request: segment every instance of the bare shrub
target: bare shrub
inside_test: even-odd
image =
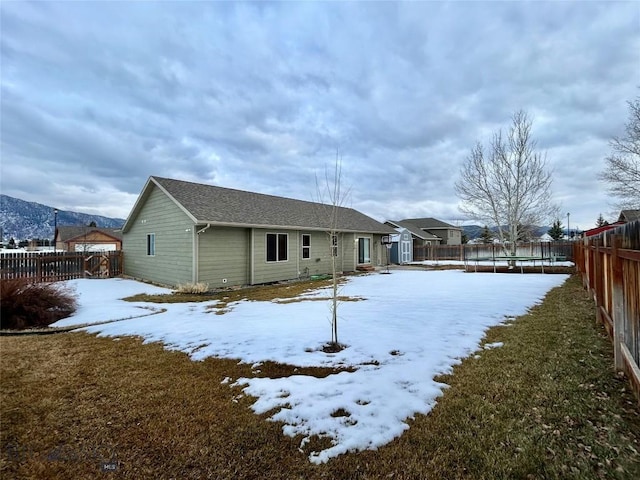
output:
[[[22,278],[18,279],[0,279],[0,329],[24,329],[34,327],[44,327],[70,315],[76,310],[77,305],[75,293],[62,283],[32,283],[27,279]]]
[[[209,292],[209,284],[201,282],[193,283],[179,284],[176,289],[175,292],[179,294],[203,294]]]

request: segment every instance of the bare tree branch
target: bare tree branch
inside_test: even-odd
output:
[[[531,137],[531,123],[525,111],[519,111],[512,116],[512,124],[505,137],[501,131],[494,134],[487,155],[482,144],[478,142],[471,152],[462,168],[459,181],[455,185],[456,191],[462,202],[461,210],[471,217],[496,226],[498,237],[503,245],[510,244],[510,253],[515,254],[517,240],[533,225],[538,224],[552,217],[558,208],[550,203],[552,176],[547,167],[546,156],[536,151],[536,143]]]
[[[614,137],[610,143],[613,152],[605,159],[606,167],[598,178],[608,184],[608,190],[611,195],[618,198],[618,207],[623,208],[640,208],[640,96],[633,101],[629,102],[629,120],[625,127],[625,135],[621,137]]]

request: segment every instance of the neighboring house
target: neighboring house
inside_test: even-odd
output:
[[[113,251],[122,250],[122,229],[105,228],[86,226],[58,226],[55,233],[55,242],[56,250],[61,250],[71,252],[86,252]]]
[[[338,234],[332,239],[328,233],[330,205],[304,201],[152,176],[148,179],[123,228],[125,275],[166,285],[203,282],[214,288],[235,285],[259,284],[293,279],[331,272],[332,254],[337,257],[337,269],[343,272],[383,265],[386,261],[386,253],[381,242],[382,236],[396,233],[391,228],[351,208],[338,207]]]
[[[618,221],[619,222],[626,223],[638,220],[640,220],[640,209],[635,209],[633,210],[622,210],[619,216]]]
[[[407,224],[409,224],[418,229],[426,233],[430,234],[439,238],[442,245],[460,245],[462,240],[462,228],[454,226],[433,218],[415,218],[413,219],[406,219],[396,222],[394,222],[408,229]]]
[[[597,235],[601,233],[615,228],[619,226],[636,220],[640,220],[640,210],[622,210],[620,214],[617,222],[610,224],[605,225],[584,231],[583,234],[584,237],[589,237]]]
[[[407,229],[411,234],[414,248],[421,248],[430,245],[436,245],[440,244],[441,240],[439,237],[429,232],[422,230],[416,226],[406,221],[387,220],[385,224],[390,226],[396,230],[401,229]]]
[[[543,242],[553,242],[554,240],[552,236],[548,233],[544,233],[543,235],[538,238],[538,241]]]

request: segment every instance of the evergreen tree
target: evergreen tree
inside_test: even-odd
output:
[[[481,235],[481,239],[483,244],[491,244],[493,241],[494,237],[487,225],[485,225],[482,231]]]
[[[91,227],[97,227],[97,225],[95,221],[91,221],[88,226]]]
[[[609,224],[604,218],[601,213],[600,214],[596,221],[596,227],[600,227],[605,226]]]
[[[561,223],[559,219],[558,218],[555,222],[554,220],[553,226],[549,229],[547,233],[555,240],[560,240],[563,236],[564,235],[564,231]]]

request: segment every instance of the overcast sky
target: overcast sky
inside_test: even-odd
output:
[[[507,127],[515,110],[525,109],[533,120],[533,134],[554,172],[554,202],[560,205],[564,225],[569,211],[571,227],[592,228],[599,213],[613,215],[612,203],[598,179],[612,136],[622,134],[629,115],[627,103],[640,93],[640,3],[635,2],[468,2],[285,2],[281,3],[137,2],[1,2],[1,190],[4,194],[69,210],[125,218],[150,174],[307,200],[316,200],[316,175],[322,178],[339,150],[343,165],[342,184],[351,190],[349,205],[379,220],[429,216],[457,224],[463,222],[454,188],[461,165],[477,141],[489,142],[492,132]]]

